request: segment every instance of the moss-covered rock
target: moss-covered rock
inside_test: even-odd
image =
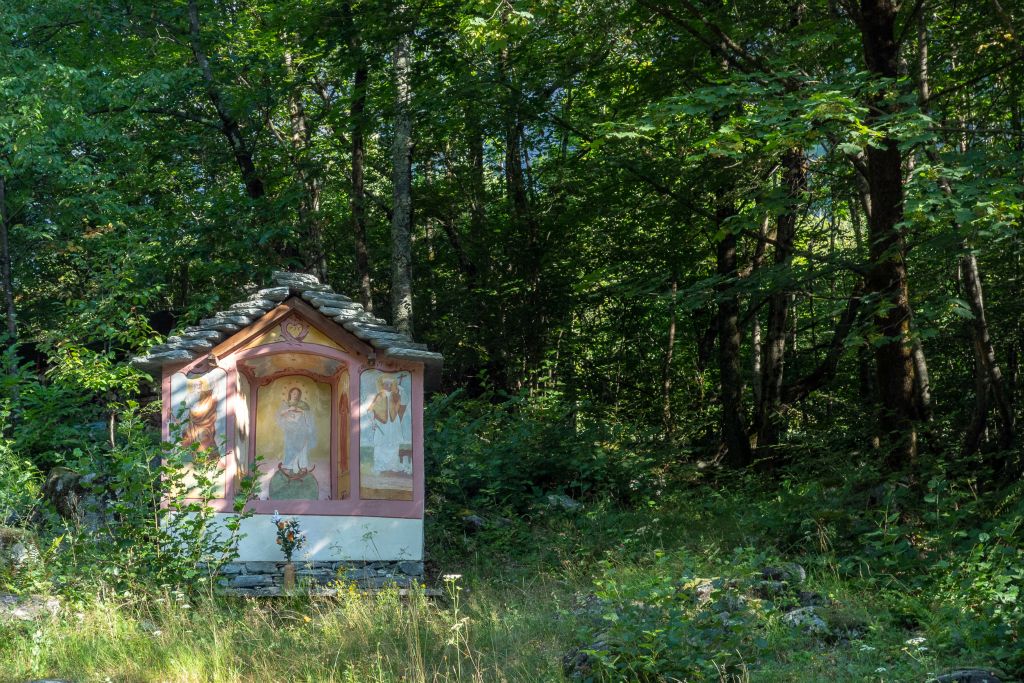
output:
[[[0,572],[14,572],[22,567],[34,557],[38,556],[38,545],[34,534],[24,529],[0,526]]]

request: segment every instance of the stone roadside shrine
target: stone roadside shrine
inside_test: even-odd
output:
[[[258,478],[259,495],[247,504],[255,515],[243,521],[238,560],[223,568],[227,591],[251,595],[278,595],[284,558],[275,541],[274,512],[298,520],[309,541],[295,557],[299,577],[322,584],[344,576],[369,589],[393,582],[404,585],[423,573],[423,515],[424,511],[423,422],[424,387],[437,379],[443,359],[310,275],[275,271],[273,284],[158,345],[132,363],[162,379],[162,436],[205,454],[216,464],[212,505],[219,519],[229,517],[243,474]],[[196,486],[188,470],[184,486]]]

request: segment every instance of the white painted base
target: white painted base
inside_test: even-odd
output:
[[[423,560],[423,519],[413,519],[350,516],[288,515],[284,517],[299,519],[301,530],[307,532],[307,544],[293,557],[294,561],[368,561]],[[270,515],[258,514],[242,521],[241,532],[246,535],[239,543],[239,561],[283,561],[283,554],[275,542],[276,530]],[[217,519],[222,520],[230,515],[216,514]]]

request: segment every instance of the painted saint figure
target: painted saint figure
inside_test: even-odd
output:
[[[302,391],[296,386],[289,390],[287,400],[283,401],[276,417],[277,422],[283,434],[283,450],[281,468],[287,474],[303,476],[310,471],[309,462],[309,453],[316,445],[316,432],[312,414],[308,403],[302,399]]]
[[[401,459],[400,448],[411,444],[411,417],[409,416],[408,399],[401,385],[402,375],[391,377],[382,374],[377,379],[377,392],[371,404],[372,420],[373,471],[378,474],[389,472],[412,473],[412,458]]]
[[[188,380],[188,387],[190,398],[187,419],[188,423],[182,435],[181,444],[187,448],[195,445],[208,457],[212,459],[219,459],[220,455],[217,442],[218,403],[206,378],[201,378],[197,380]]]

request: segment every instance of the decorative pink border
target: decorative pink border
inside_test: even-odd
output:
[[[349,376],[349,402],[348,461],[350,485],[349,499],[338,499],[339,419],[331,419],[331,500],[250,500],[245,507],[260,515],[272,513],[365,516],[422,519],[424,510],[425,490],[423,435],[423,396],[424,364],[406,361],[377,360],[375,350],[294,296],[274,309],[258,321],[233,335],[210,352],[185,365],[168,365],[163,368],[162,385],[162,436],[165,441],[170,439],[171,399],[171,376],[178,372],[186,373],[212,357],[215,365],[226,371],[226,439],[225,498],[210,501],[210,506],[217,512],[232,512],[240,474],[237,465],[235,404],[237,361],[288,352],[327,357],[345,362]],[[381,500],[360,500],[360,453],[359,449],[361,372],[371,369],[390,372],[410,372],[412,394],[413,436],[413,499],[409,501]],[[247,349],[243,345],[276,322],[285,323],[288,310],[353,353],[349,355],[326,346],[287,339]],[[248,401],[249,417],[249,440],[247,468],[252,468],[255,459],[256,399]],[[314,378],[332,384],[332,413],[339,400],[338,389],[339,372],[328,378],[318,375]],[[249,376],[250,394],[258,392],[259,382]],[[213,354],[223,349],[228,353],[218,357]],[[314,375],[300,371],[289,374]]]

